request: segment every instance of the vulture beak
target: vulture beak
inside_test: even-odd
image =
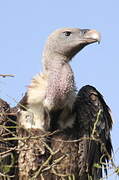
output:
[[[81,31],[82,41],[83,41],[88,44],[95,43],[96,42],[100,43],[101,38],[100,33],[95,30],[85,29],[81,29]]]

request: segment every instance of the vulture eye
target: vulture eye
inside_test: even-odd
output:
[[[71,32],[70,31],[66,31],[64,32],[63,32],[65,36],[70,36],[71,34]]]

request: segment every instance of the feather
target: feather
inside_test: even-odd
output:
[[[84,171],[88,173],[93,179],[94,180],[101,178],[102,178],[103,167],[107,175],[108,164],[112,157],[112,147],[110,135],[110,131],[112,127],[112,120],[109,107],[107,106],[102,96],[94,87],[88,85],[83,87],[82,87],[77,96],[76,102],[74,108],[74,112],[76,109],[77,117],[77,123],[79,130],[79,138],[83,140],[85,145],[83,148],[80,148],[82,154],[83,154],[85,161],[81,160],[81,162],[87,164]],[[98,169],[96,166],[97,164],[99,167]]]

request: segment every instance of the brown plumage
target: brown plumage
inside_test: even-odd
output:
[[[52,168],[53,176],[53,180],[58,179],[58,180],[63,178],[67,180],[69,178],[73,179],[74,176],[76,180],[88,180],[92,177],[92,180],[98,180],[103,177],[103,167],[107,176],[108,164],[111,160],[112,146],[111,142],[110,131],[112,127],[112,120],[109,107],[106,104],[102,96],[94,87],[88,85],[85,86],[78,92],[75,104],[74,105],[72,113],[75,115],[75,122],[73,128],[68,128],[64,130],[57,133],[56,135],[52,136],[51,147],[54,152],[58,151],[53,157],[53,161],[56,162]],[[55,127],[57,127],[55,130],[58,129],[57,120],[56,119],[56,123]]]
[[[48,180],[49,175],[48,170],[45,171],[44,169],[49,165],[49,161],[48,163],[45,163],[47,160],[50,154],[47,148],[48,144],[48,141],[46,144],[47,134],[47,133],[40,131],[42,130],[36,129],[30,129],[29,131],[21,128],[18,133],[21,140],[19,140],[18,147],[18,152],[19,156],[18,160],[19,170],[19,180],[27,180],[29,179],[42,180],[42,177],[47,180]]]

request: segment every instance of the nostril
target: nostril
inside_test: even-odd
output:
[[[81,31],[81,35],[83,35],[89,31],[89,29],[81,29],[80,33]]]

